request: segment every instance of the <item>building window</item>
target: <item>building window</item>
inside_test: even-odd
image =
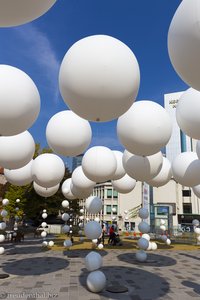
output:
[[[192,204],[190,203],[183,203],[183,213],[186,214],[191,214],[192,212]]]
[[[135,222],[131,222],[130,225],[131,225],[131,229],[132,231],[135,230]]]
[[[185,197],[191,197],[191,190],[182,190],[182,196]]]
[[[118,192],[115,190],[113,190],[113,198],[118,198]]]
[[[116,215],[117,215],[118,211],[118,206],[117,205],[113,205],[113,214]]]
[[[107,198],[112,198],[112,189],[107,189]]]
[[[106,214],[111,214],[111,205],[106,205]]]
[[[124,226],[126,230],[130,230],[130,227],[129,222],[124,222]]]
[[[158,206],[157,209],[157,215],[168,215],[169,213],[169,207],[165,206]]]

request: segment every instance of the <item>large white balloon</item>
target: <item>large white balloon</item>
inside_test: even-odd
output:
[[[84,152],[89,145],[91,141],[92,133],[90,125],[88,121],[81,118],[72,111],[62,111],[54,115],[50,120],[47,125],[46,132],[46,136],[48,144],[52,150],[56,153],[60,155],[67,156],[75,156],[80,154]]]
[[[184,133],[193,138],[199,140],[200,138],[200,133],[198,129],[200,126],[199,114],[200,108],[200,92],[192,88],[191,88],[186,91],[186,92],[182,94],[179,100],[178,104],[176,108],[176,119],[179,126]]]
[[[6,65],[0,65],[0,136],[11,136],[16,135],[30,128],[37,118],[39,114],[40,108],[40,96],[37,88],[31,78],[27,74],[20,70],[14,67]],[[1,22],[1,14],[2,16],[1,2],[0,4],[0,24]],[[13,0],[8,0],[8,1],[13,3]],[[13,10],[13,14],[15,14],[15,10]],[[3,1],[6,2],[7,0]]]
[[[199,185],[193,186],[192,189],[195,195],[199,198],[200,198],[200,183]]]
[[[136,184],[136,180],[130,177],[129,175],[125,174],[123,177],[117,180],[113,180],[111,181],[112,183],[113,188],[120,193],[128,193],[130,192],[135,188]]]
[[[103,261],[102,256],[98,253],[93,251],[89,253],[85,258],[85,264],[88,271],[93,271],[98,269],[102,267],[103,263]]]
[[[106,278],[103,272],[98,270],[97,270],[90,273],[89,274],[86,281],[87,286],[90,291],[94,293],[98,293],[102,291],[105,288],[106,284]]]
[[[155,187],[159,187],[164,185],[168,183],[172,176],[171,164],[169,160],[167,158],[163,157],[163,163],[160,171],[157,176],[147,181],[148,184]]]
[[[18,169],[25,166],[26,165],[30,162],[33,157],[35,150],[35,143],[31,134],[27,131],[24,132],[13,136],[0,136],[0,165],[5,168],[8,169]]]
[[[140,73],[138,64],[134,54],[124,43],[110,36],[102,35],[93,35],[80,40],[71,47],[66,54],[62,62],[60,70],[59,79],[60,90],[63,98],[67,105],[76,113],[87,120],[96,121],[108,121],[117,118],[129,109],[137,95],[140,81]]]
[[[1,0],[0,5],[0,27],[9,27],[16,26],[30,22],[36,19],[41,16],[45,13],[53,6],[56,1],[57,0],[47,0],[37,1],[33,0],[29,1],[25,0]]]
[[[124,169],[122,161],[123,155],[123,153],[119,151],[111,151],[114,153],[117,163],[117,168],[113,177],[112,176],[112,180],[117,180],[123,177],[126,173]]]
[[[181,78],[190,86],[200,91],[200,80],[199,76],[200,70],[199,54],[200,50],[200,34],[199,30],[200,14],[199,0],[183,0],[177,10],[173,18],[169,28],[168,37],[168,49],[171,62],[176,71]]]
[[[70,200],[76,199],[76,198],[75,194],[74,196],[71,190],[71,185],[72,181],[71,178],[69,178],[65,180],[62,185],[62,192],[65,197]]]
[[[88,197],[92,194],[93,190],[93,188],[92,187],[85,189],[87,188],[83,189],[78,187],[72,184],[71,185],[71,191],[74,196],[79,199],[83,199]]]
[[[71,180],[72,178],[72,184],[76,186],[77,188],[84,189],[93,188],[95,186],[96,182],[93,181],[86,177],[86,176],[83,171],[82,166],[79,166],[73,171],[72,175]]]
[[[200,184],[200,180],[199,176],[200,172],[200,161],[198,158],[196,153],[192,152],[183,152],[176,156],[172,163],[172,170],[173,176],[176,181],[184,186],[192,187],[196,185]]]
[[[89,222],[85,224],[84,229],[85,234],[87,238],[92,240],[93,239],[98,239],[100,237],[102,230],[101,226],[98,222],[94,221],[89,221]]]
[[[33,185],[35,192],[39,195],[46,198],[46,197],[50,197],[52,196],[58,191],[60,184],[54,185],[56,186],[46,188],[39,185],[35,182],[34,181]]]
[[[109,148],[101,146],[97,146],[90,148],[84,155],[82,161],[82,165],[83,171],[87,177],[91,180],[95,182],[103,182],[108,180],[112,178],[117,168],[117,162],[115,156],[111,150]]]
[[[32,182],[32,164],[33,160],[31,160],[28,164],[21,168],[12,170],[6,169],[4,169],[4,174],[8,182],[14,185],[21,186],[22,186],[26,185]]]
[[[47,153],[37,156],[32,165],[32,173],[33,179],[37,184],[42,186],[45,187],[49,187],[56,186],[57,184],[61,182],[61,181],[64,176],[65,171],[65,167],[64,163],[61,158],[54,154],[48,153]]]
[[[159,152],[162,147],[166,145],[169,140],[171,136],[172,128],[172,124],[169,115],[165,109],[160,105],[152,101],[139,101],[134,103],[128,111],[118,119],[117,126],[117,133],[120,141],[124,146],[127,150],[134,154],[144,156],[148,156]]]
[[[126,154],[127,150],[124,151],[126,158],[127,159],[123,160],[127,162],[124,165],[125,170],[129,176],[139,181],[146,181],[156,176],[160,171],[162,167],[163,159],[162,153],[160,152],[157,153],[149,156],[140,156],[132,154],[129,151],[129,159],[127,158],[128,154]]]
[[[87,198],[85,202],[85,209],[89,212],[87,213],[94,214],[98,214],[102,209],[102,205],[103,205],[102,201],[99,197],[95,196],[90,196],[92,197]]]

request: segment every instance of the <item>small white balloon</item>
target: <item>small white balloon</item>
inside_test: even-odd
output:
[[[194,219],[192,222],[193,226],[199,226],[200,223],[198,219]]]
[[[143,221],[139,223],[138,228],[140,232],[144,233],[148,233],[150,230],[150,225],[144,221]]]
[[[49,241],[49,246],[52,247],[54,246],[54,242],[53,241]]]
[[[166,242],[168,238],[167,237],[166,235],[161,235],[161,240],[164,242]]]
[[[92,239],[92,243],[95,244],[97,244],[98,240],[99,239]]]
[[[94,220],[94,221],[99,222],[100,222],[100,218],[99,217],[95,217]]]
[[[2,205],[5,206],[9,204],[9,200],[7,199],[3,199],[2,201]]]
[[[44,228],[48,225],[47,224],[46,222],[42,222],[41,224],[42,228]]]
[[[102,291],[105,288],[106,284],[106,278],[103,272],[97,270],[90,273],[89,274],[86,281],[88,289],[92,292],[94,293],[98,293]]]
[[[46,219],[48,215],[46,214],[48,213],[43,213],[42,216],[43,219]]]
[[[80,237],[79,240],[81,242],[85,241],[84,240],[84,237]]]
[[[46,213],[48,211],[45,209],[44,208],[43,213]]]
[[[0,255],[4,254],[5,250],[4,247],[0,247]]]
[[[93,251],[88,254],[87,255],[85,258],[85,265],[88,271],[94,271],[102,267],[103,263],[103,261],[102,256],[98,253]]]
[[[86,209],[88,213],[92,214],[96,214],[100,212],[102,209],[102,205],[103,205],[102,201],[99,197],[95,196],[90,196],[92,197],[87,198],[85,202],[85,209]]]
[[[64,246],[64,247],[68,248],[72,246],[72,244],[71,240],[65,240],[63,244]]]
[[[161,225],[160,228],[162,231],[166,231],[166,226],[165,225]]]
[[[166,221],[162,219],[160,221],[160,225],[165,225]]]
[[[149,215],[149,213],[148,209],[144,208],[141,208],[139,211],[139,217],[142,219],[147,219]]]
[[[17,207],[14,209],[17,211],[19,211],[19,208]]]
[[[66,222],[67,221],[68,221],[70,217],[69,214],[65,213],[63,214],[62,215],[62,220]]]
[[[199,176],[200,172],[200,161],[198,158],[196,153],[192,152],[184,152],[182,153],[181,153],[175,157],[172,163],[172,171],[174,179],[180,184],[184,186],[191,187],[198,185],[200,182]]]
[[[82,235],[83,233],[82,229],[81,231],[80,229],[78,232],[79,235]]]
[[[4,242],[5,240],[5,236],[2,234],[0,234],[0,242]]]
[[[46,231],[42,231],[41,233],[41,237],[45,238],[47,236],[47,232]]]
[[[123,155],[123,153],[119,151],[111,151],[114,153],[117,163],[117,168],[115,172],[115,173],[111,179],[113,180],[117,180],[123,177],[126,173],[126,171],[124,169],[122,161]]]
[[[64,225],[62,228],[62,232],[64,233],[68,233],[70,231],[70,227],[68,225]]]
[[[140,262],[143,262],[147,260],[147,255],[145,251],[144,250],[140,250],[136,252],[136,260]]]
[[[76,196],[74,196],[71,190],[71,185],[72,181],[71,178],[69,178],[65,180],[62,185],[62,192],[64,196],[65,197],[70,200],[76,199]]]
[[[58,190],[60,185],[60,184],[55,185],[55,186],[50,187],[46,188],[48,187],[43,187],[39,185],[35,182],[34,181],[33,185],[35,192],[39,195],[46,198],[49,197],[53,196]]]
[[[0,230],[4,230],[6,227],[6,223],[5,222],[1,222],[0,225]]]
[[[194,232],[198,235],[200,235],[200,227],[199,229],[198,227],[194,229]]]
[[[155,242],[151,242],[151,248],[153,251],[157,250],[157,244]]]
[[[115,221],[116,219],[115,215],[114,217],[113,215],[112,220]]]
[[[61,158],[54,154],[50,153],[45,153],[40,155],[34,160],[34,161],[32,165],[32,173],[33,179],[38,185],[49,188],[55,186],[60,183],[64,176],[65,171],[65,167],[64,163]]]
[[[140,238],[137,243],[139,248],[143,250],[146,250],[147,249],[149,245],[149,241],[148,240],[144,238]]]
[[[78,224],[80,228],[83,228],[84,226],[84,222],[83,224],[82,222]]]
[[[117,133],[120,141],[128,151],[136,155],[143,156],[149,156],[159,152],[161,148],[165,146],[169,140],[171,136],[172,128],[172,123],[169,115],[163,107],[156,103],[152,101],[139,101],[134,103],[129,110],[118,119],[117,128]]]
[[[66,110],[58,113],[53,116],[49,121],[46,128],[46,136],[48,144],[53,151],[59,155],[66,156],[75,156],[80,154],[84,152],[89,145],[92,137],[92,133],[90,125],[88,121],[83,119],[70,110]]]
[[[86,225],[85,223],[84,230],[85,234],[87,238],[92,240],[93,239],[99,238],[102,232],[102,230],[101,226],[98,222],[94,221],[89,221]]]
[[[69,227],[72,228],[72,225],[70,223]]]
[[[150,240],[150,235],[146,233],[144,233],[143,235],[142,233],[142,238],[144,238],[148,240],[149,242]]]
[[[98,250],[99,248],[100,250],[104,248],[104,246],[101,242],[98,246]]]
[[[0,136],[0,150],[1,148],[0,157],[0,165],[6,169],[18,169],[23,167],[29,163],[33,157],[35,150],[35,143],[32,136],[31,135],[28,131],[26,131],[19,134],[11,136]],[[23,149],[23,151],[20,150]]]
[[[43,247],[47,247],[48,246],[48,242],[47,241],[43,241],[42,244]]]
[[[62,200],[62,207],[64,208],[68,208],[69,206],[69,201],[68,200],[64,200],[63,202]]]
[[[90,148],[84,155],[82,161],[82,166],[84,174],[91,180],[95,182],[103,182],[111,179],[115,173],[115,172],[117,168],[117,162],[115,156],[111,150],[109,148],[101,146],[97,146]]]
[[[7,211],[3,209],[0,213],[3,218],[7,217],[8,213]]]
[[[20,199],[16,199],[16,203],[20,203]]]
[[[80,213],[83,214],[84,213],[84,209],[80,209]]]
[[[167,245],[170,245],[171,244],[171,240],[169,239],[167,239],[166,242]]]
[[[136,180],[132,178],[127,174],[126,173],[123,177],[117,180],[113,180],[111,181],[112,183],[113,188],[118,192],[124,194],[129,193],[135,188],[136,184]]]
[[[8,170],[10,169],[4,169],[4,174],[8,182],[14,185],[21,186],[23,186],[31,183],[32,181],[32,164],[33,160],[30,161],[30,162],[23,167],[18,169]]]
[[[124,214],[127,214],[129,212],[126,210],[125,209]]]
[[[80,221],[84,220],[84,216],[79,216],[79,220],[82,220]]]

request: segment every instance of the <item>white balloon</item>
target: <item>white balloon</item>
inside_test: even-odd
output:
[[[117,162],[115,156],[111,150],[109,148],[101,146],[97,146],[90,148],[84,155],[82,161],[82,165],[83,171],[87,177],[91,180],[95,182],[103,182],[108,180],[112,178],[117,168]]]
[[[17,211],[19,211],[19,208],[17,207],[14,209]]]
[[[143,156],[147,156],[152,155],[160,151],[160,149],[166,145],[169,140],[171,136],[172,128],[172,123],[168,113],[163,107],[156,103],[152,101],[139,101],[134,103],[128,111],[118,119],[117,128],[117,133],[120,141],[128,151],[136,155]]]
[[[68,233],[70,231],[70,227],[68,225],[64,225],[62,228],[62,232],[64,233]]]
[[[4,247],[0,247],[0,255],[4,254],[5,250]]]
[[[174,68],[183,81],[184,81],[190,86],[200,91],[200,84],[199,73],[200,71],[199,54],[200,49],[199,36],[200,38],[199,29],[200,16],[199,18],[200,11],[199,2],[198,0],[183,0],[175,13],[170,25],[168,35],[168,50],[171,62]]]
[[[54,195],[58,190],[60,185],[58,184],[52,187],[47,187],[49,188],[43,187],[39,185],[35,182],[34,181],[33,185],[35,192],[39,195],[46,198],[46,197],[50,197]]]
[[[136,180],[130,177],[129,175],[125,174],[123,177],[117,180],[113,180],[111,181],[112,183],[113,188],[120,193],[126,194],[124,193],[129,193],[135,188],[136,184]]]
[[[93,251],[88,254],[87,255],[85,258],[85,265],[88,271],[94,271],[102,267],[103,263],[103,261],[102,256],[98,253]]]
[[[84,214],[82,213],[84,213],[84,209],[80,209],[80,213]]]
[[[9,213],[5,210],[2,210],[1,213],[0,213],[3,218],[7,216],[8,214]]]
[[[198,227],[194,229],[194,232],[198,235],[200,235],[200,227],[199,229]]]
[[[85,209],[89,212],[87,213],[94,214],[98,214],[102,209],[102,205],[103,205],[102,201],[99,197],[95,196],[90,196],[92,197],[87,198],[85,202]]]
[[[43,213],[46,213],[48,211],[45,209],[44,208]]]
[[[72,246],[72,244],[71,240],[65,240],[63,244],[65,245],[63,246],[68,248]]]
[[[60,155],[67,156],[75,156],[83,153],[89,145],[92,137],[92,133],[90,125],[88,121],[81,118],[72,111],[67,110],[58,113],[53,116],[49,121],[46,128],[46,136],[48,144],[52,150],[56,153]]]
[[[100,249],[100,250],[104,248],[104,246],[101,242],[99,245],[98,243],[98,249]]]
[[[4,174],[6,178],[6,180],[10,183],[14,185],[21,186],[23,186],[31,183],[32,181],[32,164],[33,160],[30,161],[30,162],[23,167],[18,169],[11,170],[7,169],[4,169]]]
[[[165,220],[161,219],[160,221],[160,225],[165,225],[166,221],[165,223]]]
[[[79,230],[78,233],[80,236],[84,233],[83,232],[82,230]]]
[[[92,239],[92,243],[95,244],[97,244],[98,240],[99,239]]]
[[[47,232],[46,231],[42,231],[41,233],[41,237],[43,237],[43,238],[47,236]]]
[[[130,157],[131,158],[127,159],[126,160],[126,164],[125,162],[124,167],[128,175],[136,180],[141,181],[145,181],[145,182],[154,177],[159,173],[162,167],[163,161],[163,157],[161,152],[148,156],[145,157],[132,154],[129,151]],[[126,149],[125,152],[127,151]]]
[[[76,186],[76,188],[83,189],[88,189],[93,188],[96,184],[97,183],[87,178],[83,171],[82,166],[78,166],[73,172],[72,175],[71,180],[72,178],[72,184]]]
[[[2,205],[5,206],[9,204],[9,200],[7,199],[3,199],[2,201]],[[5,170],[4,171],[5,173]]]
[[[53,241],[49,241],[49,246],[52,247],[54,246],[54,242]]]
[[[92,240],[93,239],[98,239],[100,236],[102,232],[102,230],[101,226],[98,222],[94,221],[89,221],[89,222],[85,224],[84,229],[85,234],[87,238]]]
[[[123,153],[119,151],[111,151],[114,153],[116,160],[117,164],[117,168],[115,172],[115,173],[111,179],[113,180],[117,180],[123,177],[126,173],[124,169],[122,161],[123,155]]]
[[[16,199],[16,203],[20,203],[20,199]]]
[[[94,221],[99,222],[100,222],[100,221],[99,217],[95,217],[94,220]]]
[[[84,224],[82,222],[78,224],[80,228],[83,228],[84,226]]]
[[[69,49],[64,58],[61,65],[59,77],[59,83],[61,94],[65,102],[75,113],[84,118],[91,121],[109,121],[118,117],[124,113],[131,106],[137,95],[140,81],[140,73],[138,63],[132,51],[122,42],[110,36],[102,35],[94,35],[82,39],[77,42]]]
[[[60,183],[64,176],[65,171],[65,167],[64,163],[60,157],[54,154],[48,153],[47,153],[37,156],[32,165],[32,172],[33,180],[39,185],[45,187],[50,187],[55,186],[59,183]]]
[[[42,244],[43,247],[47,247],[48,246],[48,242],[47,241],[43,241]]]
[[[136,252],[136,260],[140,262],[143,262],[147,260],[147,255],[145,251],[144,250],[140,250]]]
[[[193,226],[199,226],[200,223],[198,219],[194,219],[192,222]]]
[[[81,221],[84,220],[84,216],[79,216],[79,218]]]
[[[83,199],[88,197],[92,194],[93,190],[93,187],[85,188],[80,188],[75,185],[71,183],[70,188],[72,193],[75,197],[79,199]]]
[[[126,210],[125,209],[124,214],[127,214],[129,212]]]
[[[1,222],[0,225],[0,230],[4,230],[6,227],[6,223],[5,222]]]
[[[161,235],[161,240],[164,242],[166,242],[168,238],[167,237],[166,235]]]
[[[147,249],[149,245],[149,241],[148,240],[144,238],[140,238],[137,243],[139,248],[143,250],[146,250]]]
[[[149,215],[149,213],[148,209],[144,208],[141,208],[139,211],[139,217],[142,219],[147,219]]]
[[[70,223],[69,227],[72,228],[72,225]]]
[[[62,185],[62,192],[65,197],[70,200],[76,199],[76,196],[73,195],[71,191],[71,178],[69,178],[65,180]]]
[[[169,160],[167,158],[163,157],[163,163],[160,172],[159,171],[158,175],[147,181],[148,184],[155,187],[159,187],[165,185],[167,183],[168,183],[172,176],[171,164]]]
[[[138,228],[140,232],[144,233],[148,233],[150,230],[150,225],[144,221],[143,221],[139,223]]]
[[[193,186],[192,189],[195,195],[199,198],[200,198],[200,183],[199,185]]]
[[[44,228],[48,225],[47,224],[46,222],[42,222],[41,226]]]
[[[84,237],[80,237],[79,240],[81,242],[85,241],[84,240]]]
[[[48,215],[46,214],[48,213],[43,213],[42,216],[43,219],[46,219]]]
[[[169,239],[167,239],[166,242],[167,245],[170,245],[171,244],[171,240]]]
[[[102,291],[105,288],[106,284],[106,278],[103,272],[98,270],[97,270],[90,273],[89,274],[86,281],[87,286],[90,291],[94,293],[98,293]]]
[[[62,215],[62,220],[66,222],[67,221],[68,221],[70,217],[69,214],[65,213],[63,214]]]
[[[198,113],[200,109],[200,92],[194,89],[191,88],[182,94],[178,102],[178,104],[176,108],[176,119],[179,126],[184,133],[193,138],[199,140],[200,138],[200,134],[198,129],[200,125],[199,115]]]
[[[150,241],[150,237],[149,234],[145,233],[143,235],[142,233],[142,238],[144,238],[148,240],[149,241]]]
[[[5,236],[2,234],[0,234],[0,242],[4,242],[5,240]]]
[[[192,152],[184,152],[179,154],[179,155],[175,157],[172,163],[172,171],[174,179],[179,183],[184,186],[192,187],[199,184],[200,182],[199,176],[200,172],[200,161],[198,158],[196,153]]]
[[[161,225],[160,228],[162,231],[166,231],[166,226],[165,225]]]
[[[38,90],[36,86],[30,77],[24,72],[14,67],[7,65],[0,65],[0,136],[12,136],[17,135],[30,128],[37,118],[39,114],[40,108],[40,96]],[[2,14],[1,3],[0,5],[0,25],[2,20],[1,16]],[[14,9],[13,11],[14,15],[15,13]],[[20,146],[23,148],[23,145]],[[3,1],[6,2],[7,0]]]
[[[57,0],[48,0],[36,1],[18,0],[13,1],[11,0],[3,0],[0,4],[0,27],[11,27],[21,25],[32,21],[38,18],[44,14],[53,6],[56,1]]]
[[[68,208],[69,206],[69,201],[65,200],[63,200],[61,205],[62,205],[63,208]]]
[[[149,251],[152,250],[152,244],[149,240],[149,245],[147,249],[145,250]]]
[[[152,242],[151,245],[151,250],[155,251],[156,249],[157,251],[157,244],[154,242]]]
[[[24,132],[13,136],[0,136],[0,150],[1,148],[0,157],[0,165],[6,169],[18,169],[28,164],[33,157],[35,150],[35,143],[31,134],[27,131]]]

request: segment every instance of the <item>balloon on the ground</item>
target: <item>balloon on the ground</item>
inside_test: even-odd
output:
[[[180,184],[184,186],[191,187],[195,186],[199,184],[200,184],[199,173],[200,175],[200,161],[198,158],[196,153],[192,152],[185,152],[181,153],[175,157],[172,163],[172,171],[174,179]]]
[[[0,4],[0,27],[11,27],[20,25],[31,22],[32,21],[38,18],[44,14],[55,4],[56,0],[29,1],[25,0],[3,0]]]
[[[32,168],[32,172],[33,180],[39,185],[45,187],[49,187],[55,186],[59,183],[60,183],[64,176],[65,171],[65,167],[64,163],[60,157],[54,154],[50,153],[45,153],[40,155],[33,161]]]
[[[148,184],[155,187],[159,187],[164,185],[168,183],[172,176],[171,164],[169,160],[167,158],[163,157],[163,161],[162,166],[160,171],[156,176],[151,179],[147,181]]]
[[[98,214],[102,209],[102,205],[103,205],[102,201],[99,197],[95,196],[90,196],[92,197],[87,198],[85,202],[85,208],[89,214]]]
[[[115,156],[111,150],[109,148],[101,146],[97,146],[90,148],[84,155],[82,161],[82,166],[84,174],[91,180],[95,182],[103,182],[108,180],[112,178],[117,168],[117,162]]]
[[[21,186],[23,186],[31,183],[32,181],[32,164],[33,160],[30,161],[30,162],[23,167],[22,168],[10,170],[11,169],[4,169],[4,174],[6,178],[6,180],[10,183],[14,185]]]
[[[69,206],[69,201],[67,200],[63,200],[62,203],[62,207],[64,208],[68,208]]]
[[[98,293],[102,291],[105,288],[106,284],[106,278],[103,272],[98,270],[97,270],[90,273],[89,274],[86,281],[88,289],[92,292],[94,293]]]
[[[4,254],[5,250],[4,247],[0,247],[0,255]]]
[[[5,206],[9,204],[9,200],[5,198],[5,199],[2,200],[2,205]],[[4,169],[4,171],[5,171],[5,170]]]
[[[99,245],[98,243],[98,249],[100,249],[100,250],[104,248],[104,246],[101,242]]]
[[[10,136],[17,135],[23,132],[32,126],[39,114],[40,108],[40,96],[38,90],[36,86],[30,77],[24,72],[14,67],[7,65],[0,65],[0,136]],[[1,4],[0,5],[0,24],[1,22],[1,17],[2,13]],[[13,13],[15,16],[15,12],[13,9]],[[7,0],[13,3],[13,1]]]
[[[65,180],[62,185],[62,192],[64,196],[65,197],[70,200],[76,199],[76,198],[75,194],[74,196],[71,190],[71,185],[72,181],[71,178],[69,178]]]
[[[54,242],[53,241],[49,241],[49,246],[52,247],[54,246]]]
[[[47,241],[43,241],[42,244],[43,247],[47,247],[48,246],[48,242]]]
[[[130,152],[136,155],[143,156],[147,156],[152,155],[160,151],[160,149],[166,145],[169,140],[171,136],[172,128],[172,123],[169,115],[163,107],[156,103],[152,101],[139,101],[134,103],[128,111],[118,119],[117,126],[117,133],[120,141],[125,148]]]
[[[155,251],[156,249],[157,251],[157,244],[155,242],[151,242],[151,250]]]
[[[147,219],[149,215],[149,213],[148,209],[144,208],[141,208],[139,211],[139,217],[142,219]]]
[[[56,186],[45,188],[47,187],[43,187],[39,185],[35,182],[34,181],[33,185],[35,192],[39,195],[46,198],[46,197],[50,197],[52,196],[58,191],[60,184],[54,185]]]
[[[145,250],[149,251],[152,250],[152,244],[149,240],[149,245],[147,249]]]
[[[140,73],[138,63],[134,54],[125,44],[113,37],[104,35],[93,35],[82,39],[75,43],[67,52],[61,64],[59,78],[59,83],[61,94],[65,102],[70,109],[80,116],[91,121],[109,121],[118,117],[127,111],[132,104],[136,97],[138,92],[140,80]]]
[[[53,151],[59,155],[68,156],[75,156],[83,153],[89,145],[92,137],[92,133],[90,125],[88,121],[81,118],[73,112],[69,110],[62,111],[54,115],[49,121],[46,128],[46,136],[48,144]]]
[[[149,245],[149,241],[148,240],[144,238],[140,238],[137,243],[139,248],[143,250],[146,250],[147,249]]]
[[[173,66],[176,71],[183,81],[184,81],[190,86],[200,91],[200,80],[199,76],[200,68],[199,56],[200,46],[199,39],[200,35],[199,31],[200,13],[199,0],[185,0],[180,3],[178,8],[175,13],[170,25],[168,35],[168,50],[170,59]]]
[[[88,271],[94,271],[102,267],[103,263],[103,261],[102,256],[98,253],[93,251],[88,254],[87,255],[85,258],[85,265]]]
[[[147,222],[143,221],[139,223],[138,228],[140,232],[144,233],[148,233],[150,230],[150,226]]]
[[[130,156],[129,159],[126,159],[126,163],[124,165],[125,170],[129,176],[139,181],[147,181],[158,175],[162,167],[163,161],[163,157],[161,152],[148,156],[142,156],[131,154],[129,151]],[[127,151],[126,149],[125,152]]]
[[[19,134],[12,136],[0,136],[0,165],[6,169],[18,169],[23,167],[29,163],[33,157],[35,150],[35,143],[33,138],[29,132],[27,131],[26,131]]]
[[[167,245],[170,245],[171,244],[171,240],[169,239],[167,239],[166,242]]]
[[[144,250],[140,250],[136,252],[136,260],[140,262],[143,262],[147,260],[147,255],[145,251]]]
[[[132,178],[127,174],[126,173],[123,177],[117,180],[112,180],[111,182],[113,187],[117,192],[125,194],[130,192],[135,188],[136,184],[136,180]]]
[[[84,228],[84,232],[87,238],[92,240],[93,239],[98,239],[100,236],[102,231],[101,226],[98,222],[94,221],[89,221],[89,222],[85,224]]]
[[[123,155],[123,153],[122,152],[113,150],[112,152],[114,153],[116,160],[117,164],[117,168],[115,172],[115,173],[111,179],[113,180],[117,180],[123,177],[126,173],[124,169],[122,161]]]

